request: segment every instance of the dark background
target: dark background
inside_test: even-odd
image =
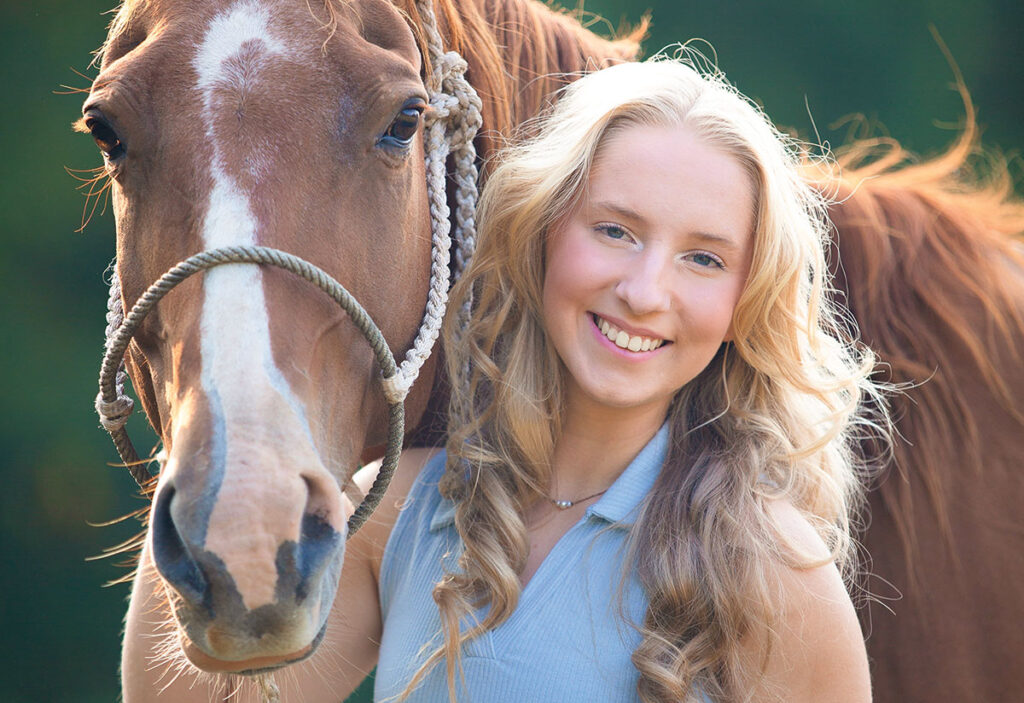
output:
[[[100,528],[89,525],[115,518],[142,505],[126,472],[108,466],[117,456],[91,410],[103,336],[106,288],[102,275],[113,254],[113,222],[109,213],[95,217],[84,233],[77,233],[84,200],[64,168],[92,169],[101,162],[90,139],[69,130],[81,106],[81,95],[60,95],[61,85],[86,88],[90,53],[101,43],[109,17],[101,14],[113,0],[1,0],[0,29],[3,75],[3,181],[0,190],[0,459],[0,703],[53,701],[110,702],[118,698],[117,661],[127,586],[101,587],[123,573],[109,560],[87,563],[86,558],[134,534],[134,522]],[[888,133],[922,154],[935,154],[955,138],[965,110],[950,86],[953,74],[928,29],[934,24],[958,61],[978,110],[985,144],[1010,153],[1014,172],[1020,175],[1021,112],[1024,65],[1019,49],[1024,22],[1021,0],[861,0],[834,6],[821,0],[689,2],[606,0],[585,7],[612,20],[594,25],[600,31],[623,20],[635,23],[649,6],[655,17],[647,53],[673,42],[700,36],[718,52],[720,65],[741,90],[760,101],[778,123],[813,137],[812,116],[822,138],[835,146],[848,139],[848,128],[836,125],[845,115],[864,114],[877,134]],[[143,449],[153,441],[138,418],[132,435]]]

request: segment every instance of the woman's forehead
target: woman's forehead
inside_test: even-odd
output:
[[[579,206],[598,215],[621,217],[628,223],[644,226],[677,221],[707,234],[708,239],[726,239],[737,242],[753,229],[753,192],[750,175],[738,158],[712,145],[689,128],[637,125],[618,131],[605,143],[593,165]]]

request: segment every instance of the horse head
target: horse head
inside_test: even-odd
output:
[[[149,1],[125,3],[111,28],[96,80],[83,108],[83,123],[103,152],[112,183],[117,230],[117,272],[127,305],[174,263],[200,251],[228,245],[263,245],[285,250],[317,265],[344,284],[377,323],[396,357],[405,353],[416,333],[427,299],[431,239],[421,123],[427,104],[417,40],[402,14],[383,0],[359,0],[318,8],[292,0]],[[309,656],[320,639],[335,595],[352,504],[341,491],[366,446],[381,443],[387,423],[379,373],[369,346],[340,309],[314,287],[284,271],[249,264],[220,266],[184,282],[144,319],[127,354],[129,372],[146,412],[164,444],[164,458],[152,506],[146,544],[178,623],[181,647],[192,664],[209,671],[253,671],[272,668]],[[414,421],[426,402],[427,380],[409,397],[409,413]]]

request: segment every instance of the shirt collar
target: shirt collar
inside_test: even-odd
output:
[[[586,510],[586,516],[604,520],[616,526],[627,528],[635,522],[641,503],[653,487],[667,454],[669,430],[666,422],[657,432],[598,501]],[[431,519],[429,529],[433,532],[454,524],[455,506],[451,500],[442,497]]]
[[[669,438],[669,428],[666,422],[649,441],[600,499],[586,511],[586,516],[606,520],[614,525],[628,528],[634,523],[638,515],[641,503],[652,489],[666,458]]]
[[[434,512],[430,522],[429,529],[432,533],[454,524],[456,506],[448,497],[441,497],[440,501]]]

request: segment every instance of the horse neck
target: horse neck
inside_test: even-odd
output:
[[[586,29],[573,17],[534,0],[435,0],[435,8],[448,46],[462,54],[469,65],[468,77],[482,98],[484,132],[481,145],[484,157],[505,136],[509,136],[519,124],[540,112],[551,99],[556,90],[588,71],[624,61],[635,60],[639,52],[639,42],[646,31],[646,20],[633,30],[613,39],[604,39]],[[413,17],[415,0],[400,0],[400,4],[411,5],[406,10]]]
[[[1024,252],[1018,240],[1024,229],[1024,204],[1013,193],[1013,182],[1003,163],[991,162],[987,181],[974,177],[968,157],[977,150],[975,125],[970,118],[966,130],[946,154],[917,163],[893,140],[855,142],[838,155],[842,177],[818,180],[819,186],[834,200],[830,212],[837,234],[842,267],[837,273],[865,343],[880,355],[882,377],[907,389],[891,399],[900,437],[893,446],[894,468],[913,473],[902,480],[883,482],[878,493],[892,518],[908,558],[914,556],[914,523],[937,518],[941,532],[951,545],[953,515],[968,516],[960,498],[971,488],[963,482],[1016,470],[1024,421],[1023,374],[1019,354],[1024,345]],[[925,502],[912,497],[923,486]],[[934,518],[918,504],[929,502]]]

